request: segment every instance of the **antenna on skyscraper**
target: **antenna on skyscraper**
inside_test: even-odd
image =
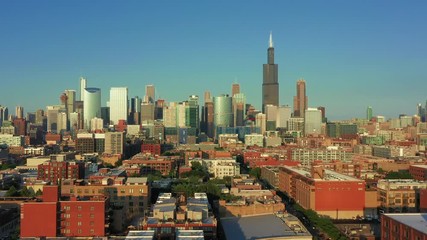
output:
[[[270,48],[273,48],[273,42],[272,35],[272,31],[270,31],[269,45]]]

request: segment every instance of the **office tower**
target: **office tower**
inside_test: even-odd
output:
[[[110,107],[101,107],[101,117],[103,120],[103,125],[105,126],[109,126],[110,124]]]
[[[151,102],[149,103],[154,103],[155,101],[155,89],[154,85],[146,85],[146,93],[144,101]]]
[[[182,127],[180,128],[186,127],[186,107],[187,103],[185,102],[179,102],[176,107],[176,111],[177,111],[176,115],[177,127]]]
[[[66,108],[68,118],[70,114],[74,112],[75,112],[76,93],[76,91],[74,90],[66,90],[64,91],[66,98],[66,104],[65,106]]]
[[[297,81],[296,90],[296,96],[294,96],[294,117],[304,117],[304,113],[308,106],[308,99],[306,95],[306,83],[304,79],[301,79]]]
[[[232,98],[227,94],[223,94],[223,95],[216,97],[214,97],[214,128],[216,129],[218,126],[229,127],[233,125],[233,121],[232,104]]]
[[[196,136],[199,132],[200,128],[200,121],[199,102],[199,97],[196,95],[190,95],[188,99],[185,109],[185,116],[186,120],[185,121],[185,125],[188,127],[194,128],[196,131]]]
[[[141,105],[141,123],[144,122],[153,122],[154,120],[154,118],[155,106],[153,102],[146,102],[144,101]]]
[[[140,120],[141,104],[141,100],[138,96],[134,96],[136,97],[131,98],[129,112],[128,120],[128,124],[140,124]]]
[[[277,116],[276,127],[279,128],[287,128],[287,123],[288,121],[291,117],[291,107],[287,105],[282,106],[278,107],[277,112],[278,110]]]
[[[47,132],[51,132],[56,133],[58,132],[58,114],[60,111],[61,107],[59,106],[47,106],[46,117],[47,115]]]
[[[57,133],[61,133],[68,130],[67,125],[68,118],[67,117],[67,113],[65,112],[58,112],[57,121]]]
[[[214,123],[214,105],[212,101],[208,101],[210,102],[205,102],[204,111],[205,121],[206,121],[205,125],[206,127],[205,132],[208,137],[213,138],[214,136],[214,128],[215,130]]]
[[[8,108],[5,106],[1,106],[0,104],[0,127],[2,126],[3,122],[3,121],[7,121],[8,113]]]
[[[44,111],[42,109],[38,109],[37,111],[36,109],[35,118],[35,123],[38,125],[42,126],[45,118],[44,115]]]
[[[94,117],[96,118],[91,119],[91,127],[92,131],[99,131],[103,130],[104,122],[102,118],[100,118]]]
[[[201,125],[200,123],[201,132],[207,133],[207,120],[206,103],[208,102],[212,102],[211,96],[209,91],[205,91],[204,96],[204,103],[202,107],[201,114]]]
[[[70,123],[69,127],[72,134],[76,133],[80,128],[80,114],[76,112],[72,112],[74,113],[70,113],[69,122]]]
[[[26,120],[23,118],[15,118],[13,121],[13,125],[15,129],[14,135],[17,136],[25,136],[26,134],[27,125],[26,124]]]
[[[90,121],[92,119],[96,117],[100,117],[101,113],[101,90],[98,88],[86,88],[85,87],[83,96],[84,100],[83,105],[83,125],[85,129],[90,130],[91,130]]]
[[[326,113],[326,108],[322,106],[320,106],[316,108],[321,111],[322,115],[322,122],[325,123],[327,122]]]
[[[21,106],[16,106],[15,112],[16,114],[15,113],[16,118],[23,118],[24,114],[24,108]]]
[[[275,131],[276,129],[276,124],[278,112],[278,107],[274,105],[265,105],[266,124],[266,131]]]
[[[264,134],[266,130],[267,119],[266,118],[266,114],[262,113],[257,113],[255,116],[255,126],[259,128],[261,134]]]
[[[368,106],[366,112],[367,120],[370,121],[372,120],[373,114],[373,110],[371,106]]]
[[[246,98],[245,94],[241,93],[235,93],[232,98],[233,115],[234,117],[233,126],[244,126],[245,124],[245,114]]]
[[[165,127],[176,127],[177,120],[176,119],[176,113],[177,115],[176,107],[176,103],[174,102],[172,102],[168,104],[170,105],[164,107],[163,110],[163,123]]]
[[[75,112],[76,112],[80,115],[78,116],[79,118],[79,122],[78,126],[79,128],[77,129],[84,129],[84,102],[82,101],[76,101],[75,104]]]
[[[231,96],[234,97],[234,95],[240,93],[240,85],[238,83],[234,83],[233,85],[232,83],[232,92]]]
[[[118,124],[119,120],[123,120],[127,121],[128,109],[128,91],[127,87],[112,87],[110,90],[110,122],[113,126],[114,125]]]
[[[322,122],[322,118],[321,111],[316,108],[307,108],[307,110],[305,110],[304,125],[304,133],[306,136],[310,134],[321,134]]]
[[[268,60],[267,64],[263,64],[263,74],[262,97],[262,109],[263,113],[266,107],[264,106],[269,104],[272,105],[279,106],[279,94],[278,71],[278,65],[274,63],[274,49],[273,45],[272,34],[270,33],[269,45],[268,52]]]
[[[163,119],[163,108],[165,104],[165,100],[163,99],[157,99],[155,102],[155,120],[159,120]]]
[[[36,122],[35,120],[36,116],[34,112],[27,112],[26,117],[27,122],[30,123],[35,124]]]
[[[80,77],[80,101],[84,101],[84,90],[87,86],[87,81],[84,77]]]

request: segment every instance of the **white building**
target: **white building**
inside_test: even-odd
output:
[[[321,134],[322,126],[322,112],[316,108],[309,108],[305,110],[304,127],[304,133],[305,135],[314,134]]]
[[[229,176],[231,177],[240,175],[240,166],[236,161],[235,159],[231,158],[204,159],[198,158],[196,159],[192,159],[191,158],[190,163],[194,162],[198,162],[211,174],[216,178],[220,178],[221,179],[224,177]]]
[[[101,90],[98,88],[85,88],[84,91],[84,111],[83,115],[84,119],[84,128],[88,130],[92,129],[91,128],[90,124],[91,119],[92,119],[96,117],[101,117]]]
[[[24,146],[25,142],[25,137],[23,136],[13,136],[13,134],[0,134],[0,144],[5,144],[9,146]]]
[[[264,145],[263,142],[264,138],[263,134],[259,134],[253,133],[255,134],[246,134],[245,137],[245,146],[253,146],[255,145],[261,147]]]
[[[288,121],[291,117],[292,110],[290,106],[284,105],[286,106],[282,106],[278,107],[278,110],[276,123],[276,127],[281,128],[287,128],[287,123]]]
[[[110,123],[114,125],[118,123],[120,119],[121,120],[127,120],[128,112],[128,91],[127,87],[112,87],[110,90]]]

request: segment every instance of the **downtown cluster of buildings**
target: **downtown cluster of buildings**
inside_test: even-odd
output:
[[[147,85],[144,98],[129,98],[126,86],[110,88],[107,106],[101,105],[101,89],[89,86],[85,78],[80,79],[79,98],[75,90],[65,90],[60,97],[60,103],[24,115],[23,107],[16,107],[15,115],[9,114],[8,107],[0,106],[0,159],[2,166],[14,164],[15,168],[1,172],[0,185],[5,186],[18,179],[20,185],[42,192],[40,196],[22,203],[19,212],[0,233],[9,234],[19,223],[21,237],[103,237],[127,232],[135,237],[182,239],[190,236],[195,239],[218,239],[218,222],[223,221],[250,232],[254,228],[253,221],[276,221],[279,228],[285,223],[287,229],[276,234],[289,238],[310,239],[311,235],[299,220],[283,212],[285,207],[275,191],[282,192],[305,209],[315,210],[319,215],[337,219],[382,219],[382,239],[395,239],[404,236],[408,239],[427,239],[426,230],[405,222],[424,218],[427,211],[427,135],[426,106],[419,105],[415,116],[400,115],[397,119],[386,119],[382,116],[374,116],[372,107],[368,107],[366,118],[340,121],[327,121],[324,107],[309,108],[305,79],[297,80],[293,107],[279,104],[278,65],[274,63],[274,48],[271,34],[266,62],[263,66],[262,109],[258,110],[249,103],[237,84],[232,84],[231,93],[212,97],[209,92],[205,92],[203,103],[196,94],[181,102],[170,102],[156,98],[154,85]],[[232,178],[231,186],[220,185],[221,193],[236,196],[238,200],[220,201],[213,207],[206,194],[198,193],[191,197],[181,193],[163,193],[157,197],[151,193],[170,187],[172,180],[151,181],[145,176],[158,173],[164,177],[180,177],[191,171],[196,162],[214,179]],[[260,169],[260,179],[275,190],[265,190],[257,180],[242,173],[242,165]],[[267,214],[275,214],[274,220],[246,218],[247,223],[236,220],[240,217]],[[412,179],[387,179],[387,173],[407,172]],[[225,235],[234,239],[233,229],[224,227]]]

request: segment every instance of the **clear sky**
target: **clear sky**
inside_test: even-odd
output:
[[[101,87],[103,104],[108,100],[110,87],[128,86],[130,96],[143,96],[145,84],[155,84],[157,96],[170,101],[181,101],[193,94],[199,95],[202,103],[204,90],[210,90],[213,96],[231,92],[231,83],[240,83],[241,89],[247,96],[247,100],[259,109],[261,105],[262,64],[266,63],[269,32],[273,32],[276,62],[279,66],[280,104],[293,104],[297,80],[302,77],[306,80],[310,107],[325,106],[327,115],[331,119],[364,118],[367,105],[372,105],[375,115],[394,117],[401,113],[415,114],[416,103],[427,101],[427,1],[419,0],[409,1],[377,0],[337,1],[260,1],[243,0],[239,1],[175,1],[111,1],[105,0],[41,1],[1,1],[0,9],[0,105],[6,105],[14,115],[15,105],[23,105],[25,111],[34,111],[47,105],[59,104],[59,95],[66,89],[78,89],[80,75],[88,78],[88,87]]]

